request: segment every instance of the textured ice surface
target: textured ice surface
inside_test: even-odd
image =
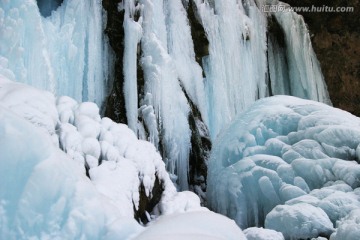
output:
[[[317,102],[285,96],[277,96],[257,101],[254,105],[240,115],[216,140],[209,163],[208,182],[208,202],[211,209],[228,216],[235,220],[240,227],[245,228],[252,226],[263,226],[266,217],[265,226],[282,232],[286,238],[304,238],[330,235],[338,220],[348,216],[351,212],[360,208],[359,190],[360,184],[360,172],[359,157],[357,150],[360,143],[360,119],[344,111]]]
[[[304,239],[321,236],[329,236],[334,231],[333,226],[331,222],[326,214],[321,208],[317,208],[309,204],[301,203],[302,204],[286,205],[280,205],[276,207],[266,216],[265,227],[279,231],[281,231],[286,239]]]
[[[48,90],[59,95],[68,95],[79,101],[94,101],[100,105],[104,99],[108,91],[109,63],[108,46],[103,31],[103,12],[100,0],[88,1],[64,0],[63,4],[46,19],[41,16],[35,0],[12,0],[10,1],[1,1],[0,6],[0,74],[4,75],[13,80],[29,84],[40,89]],[[14,74],[9,74],[10,69]]]
[[[330,240],[346,240],[359,239],[360,237],[360,210],[358,209],[354,210],[348,215],[337,223],[338,228],[336,232],[332,234]]]

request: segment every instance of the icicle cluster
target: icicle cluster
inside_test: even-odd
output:
[[[168,170],[182,189],[188,189],[189,155],[191,151],[191,139],[193,130],[189,123],[189,114],[196,111],[209,131],[212,141],[232,119],[259,98],[280,94],[286,94],[327,103],[330,102],[319,64],[312,48],[309,35],[302,17],[293,12],[266,13],[262,11],[265,1],[209,0],[124,0],[119,3],[118,12],[124,12],[123,26],[124,32],[123,75],[123,91],[128,125],[140,138],[148,140],[154,144],[166,160]],[[65,0],[62,5],[47,18],[41,17],[35,1],[16,0],[3,2],[0,6],[0,73],[10,78],[52,91],[60,95],[69,95],[77,100],[102,102],[110,84],[108,80],[111,58],[108,54],[107,43],[103,34],[103,17],[100,0],[88,1]],[[193,40],[194,28],[192,21],[196,21],[204,30],[207,40],[203,56],[197,56],[195,46],[200,44]],[[284,4],[275,0],[265,4]],[[9,76],[8,68],[14,72],[15,76]],[[276,33],[272,32],[274,27],[280,30]],[[190,12],[195,19],[190,18]]]
[[[93,101],[101,105],[106,96],[109,86],[109,71],[111,67],[107,41],[103,33],[103,21],[106,17],[103,13],[101,0],[87,1],[65,0],[59,8],[46,18],[42,17],[35,0],[26,1],[20,0],[4,1],[0,4],[0,73],[14,80],[29,84],[40,89],[48,90],[59,95],[68,95],[79,101]],[[9,72],[5,72],[8,67],[15,75],[9,77]]]

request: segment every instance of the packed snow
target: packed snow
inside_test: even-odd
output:
[[[141,226],[132,218],[123,217],[118,208],[110,203],[109,199],[100,194],[85,175],[83,169],[52,143],[50,136],[10,110],[0,105],[0,149],[1,153],[0,158],[0,238],[5,239],[98,239],[105,235],[111,236],[116,233],[117,238],[107,238],[111,239],[126,239],[142,230]]]
[[[166,239],[181,240],[185,239],[198,240],[246,240],[245,236],[235,223],[235,222],[225,217],[209,211],[197,211],[193,212],[189,212],[184,214],[163,216],[161,217],[138,236],[134,240],[168,240]]]
[[[260,100],[247,110],[241,114],[237,118],[216,140],[209,163],[207,196],[210,209],[228,216],[236,221],[238,225],[244,229],[253,226],[265,227],[283,233],[285,239],[301,239],[332,236],[333,239],[356,239],[357,230],[352,235],[343,229],[357,229],[359,220],[355,216],[360,208],[360,170],[358,150],[360,145],[360,119],[344,111],[317,102],[286,96],[278,96]]]

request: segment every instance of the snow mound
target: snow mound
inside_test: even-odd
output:
[[[248,228],[243,231],[247,239],[248,240],[284,240],[284,237],[282,233],[269,229],[268,229],[252,227],[250,228]]]
[[[303,203],[302,204],[288,205],[280,205],[276,207],[267,215],[265,223],[266,228],[274,229],[283,233],[286,239],[304,239],[311,238],[319,236],[329,236],[333,231],[333,226],[331,222],[326,214],[321,208],[317,208],[309,204]]]
[[[162,239],[182,239],[186,236],[190,239],[246,239],[242,232],[232,220],[201,207],[198,196],[190,192],[177,192],[167,172],[160,156],[151,143],[139,140],[126,125],[113,123],[110,119],[100,117],[98,107],[92,103],[79,103],[68,97],[61,97],[56,100],[53,95],[21,84],[9,81],[0,76],[0,239],[7,239]],[[158,181],[161,185],[161,199],[152,213],[147,213],[148,209],[143,209],[148,220],[158,219],[155,223],[144,229],[135,221],[134,216],[144,204],[143,193],[151,202]]]
[[[208,211],[205,212],[201,211],[195,211],[182,214],[176,214],[160,217],[157,221],[153,223],[143,232],[139,236],[134,239],[137,240],[164,240],[168,239],[179,240],[187,239],[198,240],[226,240],[246,240],[245,236],[235,223],[235,222],[221,215]]]
[[[121,217],[118,209],[106,198],[96,190],[90,180],[84,176],[82,169],[65,154],[52,144],[49,136],[23,119],[0,106],[0,229],[0,239],[98,239],[105,235],[109,239],[114,235],[118,239],[126,239],[142,230],[134,219]]]
[[[209,163],[208,182],[208,200],[210,208],[235,220],[240,227],[245,228],[253,226],[266,226],[283,233],[285,237],[316,237],[322,234],[327,236],[331,234],[337,221],[347,216],[350,212],[360,208],[360,199],[358,194],[360,185],[359,145],[360,141],[360,119],[348,113],[317,102],[286,96],[277,96],[257,101],[252,107],[238,116],[230,126],[219,135],[215,143]],[[301,210],[304,203],[307,209],[311,209],[312,214],[316,213],[318,217],[314,217]],[[283,227],[285,221],[297,230]],[[312,221],[309,226],[308,221]]]

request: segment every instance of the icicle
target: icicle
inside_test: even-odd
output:
[[[5,1],[0,8],[4,21],[0,21],[1,36],[0,47],[0,55],[8,60],[8,67],[15,75],[15,79],[20,82],[26,83],[38,88],[48,90],[59,95],[68,95],[78,100],[87,100],[94,101],[100,105],[106,96],[107,90],[108,66],[104,64],[104,58],[107,54],[103,36],[103,13],[101,0],[87,1],[65,0],[62,5],[47,18],[43,18],[40,14],[36,1],[13,0],[15,1]]]
[[[326,103],[331,105],[331,103],[320,67],[320,65],[317,59],[311,44],[310,36],[305,23],[303,17],[293,12],[280,12],[274,14],[279,23],[284,31],[287,48],[287,58],[289,66],[289,74],[291,95],[303,98]]]
[[[178,184],[181,189],[188,189],[188,160],[190,148],[190,136],[191,132],[189,127],[188,120],[189,107],[185,96],[179,83],[175,65],[168,53],[168,44],[163,2],[162,0],[153,0],[155,1],[144,0],[143,17],[143,37],[141,41],[143,50],[142,67],[144,71],[145,85],[145,93],[149,93],[153,96],[151,105],[153,106],[160,126],[165,155],[168,159],[170,164],[168,166],[174,164],[175,168],[169,169],[170,173],[178,175]]]
[[[208,2],[209,1],[194,0],[209,40],[209,49],[210,55],[205,59],[203,59],[206,77],[207,99],[209,111],[209,131],[213,140],[223,127],[232,120],[234,116],[248,106],[258,98],[266,95],[267,88],[265,82],[266,70],[266,19],[261,13],[253,1],[249,1],[249,5],[244,6],[235,0]]]
[[[124,20],[125,47],[124,50],[124,70],[123,68],[124,76],[124,93],[125,97],[126,111],[128,123],[129,128],[133,130],[137,134],[138,108],[137,78],[137,48],[141,38],[142,33],[142,29],[140,24],[135,21],[133,17],[135,13],[135,5],[134,1],[125,1],[124,4],[125,13]]]
[[[183,2],[180,0],[174,0],[170,1],[165,1],[166,23],[168,35],[168,51],[175,64],[182,86],[190,98],[200,110],[203,120],[208,124],[207,111],[205,100],[205,87],[203,81],[202,72],[201,68],[195,59],[194,46],[191,34],[191,30],[189,24],[183,4],[187,5],[189,2]]]

